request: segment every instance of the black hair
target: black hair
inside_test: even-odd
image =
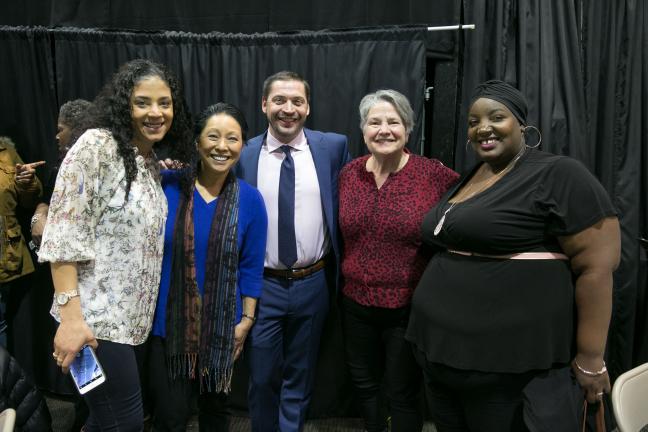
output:
[[[194,143],[198,142],[203,131],[209,119],[216,115],[223,114],[230,116],[237,122],[240,127],[243,145],[247,142],[248,125],[245,117],[242,111],[237,107],[231,104],[224,102],[219,102],[209,106],[197,115],[194,125]],[[193,184],[198,174],[199,164],[197,151],[194,151],[192,160],[181,182],[182,191],[186,194],[190,193]]]
[[[215,115],[222,114],[228,115],[237,121],[241,129],[242,137],[244,143],[247,139],[248,127],[247,122],[243,113],[239,108],[231,104],[224,102],[219,102],[209,106],[202,111],[196,118],[194,125],[194,142],[197,142],[209,119]]]
[[[72,146],[85,131],[88,116],[91,111],[92,103],[89,101],[82,99],[76,99],[64,103],[59,109],[58,122],[63,124],[70,129],[70,136],[68,148]],[[64,155],[59,156],[63,157]]]
[[[146,59],[136,59],[123,64],[103,88],[94,101],[86,128],[102,128],[110,131],[117,143],[119,155],[123,158],[126,175],[126,191],[125,200],[127,200],[132,182],[137,177],[137,171],[132,141],[133,133],[130,98],[135,87],[143,78],[158,77],[168,85],[171,92],[173,107],[173,120],[169,130],[159,144],[168,146],[171,158],[186,162],[190,161],[192,149],[191,139],[191,124],[190,115],[183,94],[182,85],[172,72],[162,65]]]
[[[88,112],[91,106],[91,102],[83,99],[75,99],[64,103],[59,110],[58,121],[66,125],[71,129],[75,129],[81,124],[83,119]]]

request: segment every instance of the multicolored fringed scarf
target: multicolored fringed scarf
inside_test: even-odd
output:
[[[219,196],[209,235],[205,269],[204,293],[201,299],[196,280],[194,244],[193,201],[194,187],[188,197],[182,197],[174,226],[171,280],[166,315],[166,352],[170,378],[199,379],[201,392],[230,392],[233,366],[232,357],[234,345],[234,335],[238,257],[238,237],[239,183],[230,171]]]

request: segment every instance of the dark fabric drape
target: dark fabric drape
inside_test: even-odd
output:
[[[419,28],[381,31],[370,30],[349,32],[310,32],[293,35],[234,35],[214,34],[202,35],[168,32],[158,34],[110,33],[92,31],[52,30],[57,69],[57,84],[60,102],[77,97],[92,99],[102,85],[121,63],[139,57],[154,59],[168,65],[177,72],[184,84],[186,97],[192,111],[196,113],[210,103],[227,101],[238,106],[245,112],[252,132],[259,133],[268,126],[260,108],[262,83],[267,76],[279,70],[288,69],[301,73],[311,84],[311,112],[306,127],[346,134],[350,137],[352,154],[357,155],[363,152],[357,109],[361,97],[368,92],[387,87],[394,88],[409,96],[418,119],[422,116],[423,99],[422,94],[425,77],[425,31]],[[419,143],[420,131],[418,126],[412,133],[412,145]]]
[[[26,163],[45,159],[48,164],[38,172],[43,180],[49,168],[56,163],[56,148],[54,140],[58,107],[56,99],[54,77],[50,40],[47,30],[42,28],[14,28],[0,30],[0,59],[2,79],[0,79],[0,135],[7,135],[15,142],[19,153]],[[51,359],[52,345],[55,324],[49,313],[53,294],[49,266],[36,265],[36,271],[13,282],[8,293],[3,294],[7,302],[8,342],[12,354],[25,371],[40,386],[63,393],[70,393],[74,391],[67,377],[62,376]],[[23,234],[29,240],[29,220],[34,210],[18,209]]]
[[[337,28],[352,28],[381,25],[405,25],[409,24],[444,25],[455,24],[451,21],[456,0],[435,0],[432,8],[428,0],[403,0],[396,2],[389,0],[316,0],[299,2],[244,0],[233,1],[221,0],[204,1],[200,0],[157,0],[154,4],[150,2],[125,0],[25,0],[0,2],[0,24],[11,25],[38,25],[54,27],[64,26],[112,29],[161,30],[189,31],[198,33],[217,31],[221,32],[246,33],[277,31],[314,30]]]
[[[55,161],[56,149],[53,143],[56,127],[57,105],[54,79],[54,68],[48,32],[45,28],[0,28],[0,59],[2,78],[0,82],[0,101],[2,99],[0,135],[10,136],[16,144],[22,159],[27,162],[44,159],[49,162]],[[49,141],[44,141],[43,137],[49,137]]]
[[[475,162],[474,153],[463,145],[466,141],[466,122],[469,99],[476,84],[491,78],[502,79],[518,87],[526,96],[529,102],[529,123],[541,129],[543,142],[542,149],[559,154],[568,154],[583,161],[590,169],[594,168],[592,157],[593,149],[588,145],[585,132],[586,114],[583,79],[581,74],[580,49],[576,12],[572,2],[547,2],[528,0],[513,2],[506,0],[487,1],[465,1],[465,22],[476,23],[476,31],[465,34],[464,63],[464,73],[462,85],[462,97],[456,154],[457,168],[467,168]]]
[[[589,0],[584,3],[584,25],[583,38],[585,57],[584,67],[588,108],[587,136],[592,152],[596,154],[595,169],[610,192],[620,216],[622,232],[622,262],[615,276],[615,306],[608,347],[612,371],[622,372],[639,363],[648,361],[646,354],[646,286],[640,282],[645,281],[646,261],[640,258],[639,236],[648,237],[646,205],[648,201],[648,148],[646,144],[648,132],[648,33],[645,28],[648,23],[648,7],[643,0],[629,0],[610,2]]]
[[[464,0],[465,23],[476,23],[477,30],[465,35],[464,68],[455,157],[456,167],[466,169],[474,163],[472,151],[466,148],[466,118],[470,96],[475,85],[487,79],[502,79],[519,87],[529,100],[529,123],[538,127],[542,133],[542,149],[558,154],[565,154],[580,160],[599,178],[612,198],[618,211],[622,229],[622,263],[615,274],[613,316],[608,341],[608,361],[613,377],[641,361],[647,361],[644,329],[646,325],[645,304],[637,305],[637,299],[645,299],[645,287],[640,284],[639,255],[639,236],[646,236],[647,223],[646,206],[648,196],[646,136],[648,122],[646,78],[648,46],[645,27],[648,22],[645,2],[638,0],[611,2],[600,0],[549,2],[538,0],[491,0],[487,2]]]
[[[283,69],[296,70],[311,83],[311,111],[306,127],[349,135],[351,153],[355,156],[366,152],[359,127],[358,103],[366,93],[382,88],[394,88],[409,96],[417,119],[409,144],[413,152],[419,152],[427,55],[447,58],[454,51],[454,38],[448,35],[430,36],[423,27],[335,32],[304,32],[293,34],[226,35],[221,33],[197,34],[170,32],[153,33],[109,32],[63,28],[41,31],[46,55],[35,56],[40,68],[47,67],[50,72],[43,80],[45,86],[56,91],[55,96],[43,104],[44,110],[24,96],[30,94],[20,80],[2,81],[14,91],[16,103],[22,109],[31,109],[40,124],[49,126],[33,130],[35,141],[34,154],[41,154],[54,143],[53,127],[58,106],[68,100],[79,98],[92,99],[119,65],[131,59],[145,57],[166,64],[177,73],[184,85],[187,102],[194,113],[217,101],[226,101],[237,105],[245,112],[252,134],[261,133],[268,125],[261,109],[261,92],[263,80],[269,75]],[[332,300],[332,309],[325,327],[310,413],[312,417],[349,414],[352,394],[345,371],[340,323],[336,302]],[[247,373],[245,362],[239,362],[236,369],[231,400],[234,409],[246,410]],[[5,128],[5,112],[15,109],[14,105],[1,107],[0,132]],[[0,27],[0,34],[20,33],[21,29]],[[13,56],[15,75],[24,68]],[[39,357],[41,362],[52,362],[48,355]],[[33,318],[33,326],[38,327],[40,318]],[[51,383],[40,383],[53,391]],[[20,125],[30,124],[21,118]]]

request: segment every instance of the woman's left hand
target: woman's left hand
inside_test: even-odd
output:
[[[577,358],[572,361],[572,369],[579,384],[583,390],[588,403],[595,403],[603,399],[603,393],[609,393],[611,388],[609,376],[607,371],[599,375],[595,376],[584,373],[578,366],[590,372],[598,372],[600,369],[588,369],[590,366],[577,356]],[[597,364],[604,365],[603,360],[601,359]]]
[[[240,323],[235,326],[233,357],[233,361],[236,361],[242,353],[245,341],[246,338],[252,326],[252,322],[250,320],[243,318]]]

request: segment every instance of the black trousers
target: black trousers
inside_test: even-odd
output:
[[[438,432],[528,432],[523,419],[523,398],[522,391],[529,381],[537,375],[537,371],[522,373],[491,373],[457,369],[427,360],[424,353],[415,348],[414,352],[417,360],[422,367],[430,397],[429,403],[433,420]]]
[[[153,409],[153,425],[156,432],[185,432],[197,397],[199,424],[199,431],[204,432],[210,431],[217,432],[223,432],[229,430],[229,413],[227,407],[227,395],[223,393],[214,393],[210,392],[199,394],[199,386],[197,382],[182,379],[174,380],[168,378],[165,353],[164,339],[153,335],[149,340],[149,375],[148,380]]]
[[[89,410],[89,415],[85,427],[86,432],[102,431],[137,432],[143,429],[143,418],[141,394],[137,363],[133,346],[98,339],[98,346],[96,354],[106,376],[106,381],[83,396]]]
[[[381,385],[387,400],[387,408],[391,417],[391,430],[401,432],[422,431],[422,416],[419,410],[420,406],[421,372],[414,358],[411,345],[403,338],[409,317],[409,307],[394,309],[363,306],[343,296],[342,305],[342,315],[345,344],[346,362],[356,391],[366,430],[372,432],[386,430],[386,417],[381,398]]]

